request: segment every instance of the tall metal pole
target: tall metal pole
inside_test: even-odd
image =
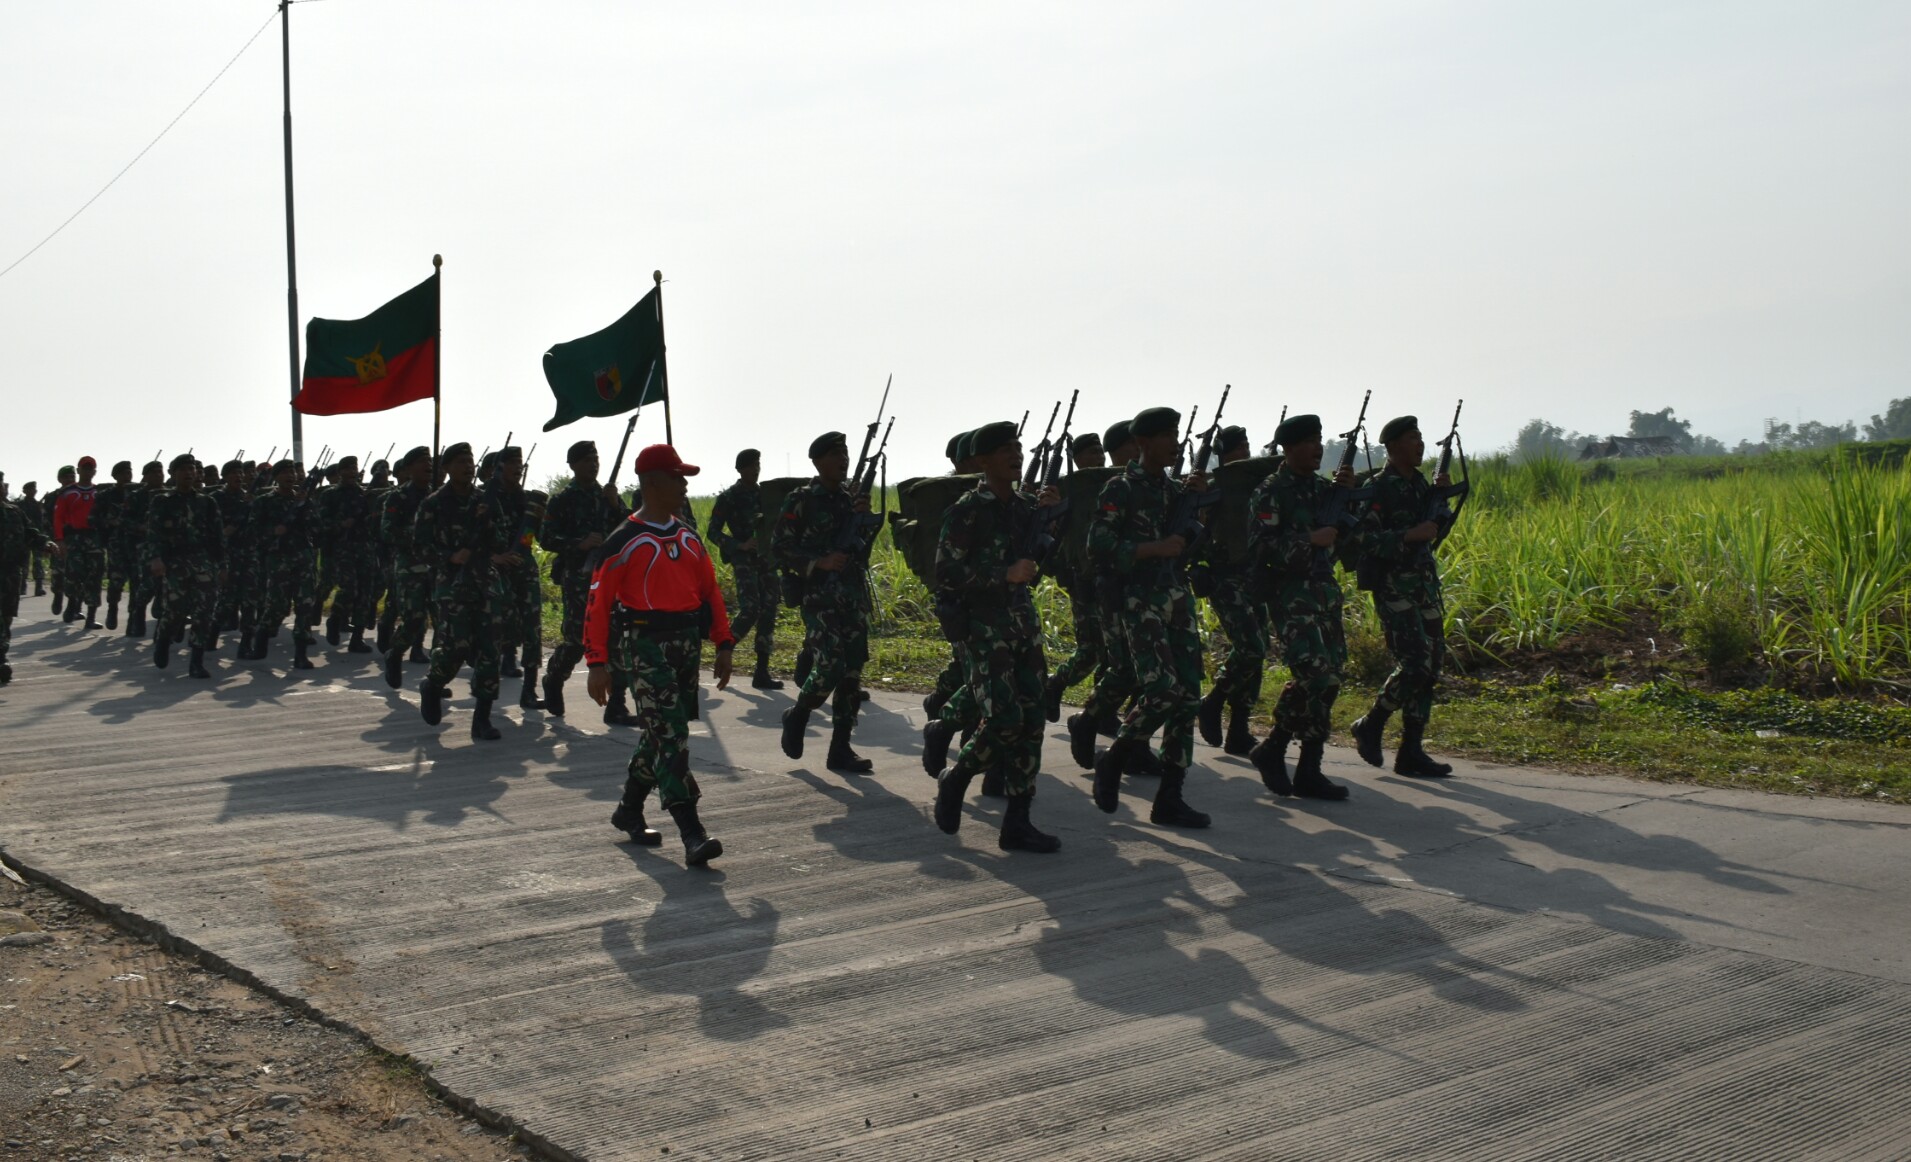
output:
[[[661,299],[661,284],[663,280],[661,270],[653,271],[653,278],[657,292],[656,303],[657,322],[659,334],[659,375],[663,392],[666,429],[666,444],[674,446],[674,437],[671,418],[670,393],[668,382],[666,353],[667,345],[664,340],[664,329]]]
[[[431,479],[433,489],[438,486],[441,461],[441,428],[442,304],[442,256],[434,254],[432,261],[434,266],[433,287],[434,306],[433,375],[433,468]]]
[[[284,105],[283,132],[285,183],[285,218],[288,266],[288,325],[290,396],[296,398],[301,385],[299,320],[297,289],[294,214],[294,191],[289,69],[289,7],[292,0],[280,0],[282,27],[282,65]],[[293,461],[303,464],[302,416],[296,407],[291,407]]]

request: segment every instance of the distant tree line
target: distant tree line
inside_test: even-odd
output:
[[[1634,439],[1663,438],[1685,455],[1755,455],[1775,451],[1825,448],[1862,439],[1868,441],[1911,439],[1911,397],[1892,400],[1883,415],[1874,415],[1862,428],[1853,420],[1842,424],[1804,421],[1794,425],[1769,417],[1764,424],[1764,438],[1758,441],[1740,440],[1736,447],[1729,448],[1717,438],[1692,432],[1692,421],[1678,418],[1670,406],[1655,412],[1630,411],[1627,436]],[[1543,419],[1534,418],[1521,428],[1507,451],[1515,461],[1548,457],[1577,458],[1587,445],[1603,438],[1594,434],[1571,431]]]

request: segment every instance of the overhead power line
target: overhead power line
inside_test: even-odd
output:
[[[158,134],[97,191],[46,236],[7,266],[0,270],[0,278],[3,278],[51,241],[109,190],[163,138],[206,94],[252,45],[278,15],[275,11],[247,40],[190,101],[160,130]]]

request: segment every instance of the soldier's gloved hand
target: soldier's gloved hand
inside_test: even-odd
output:
[[[1007,567],[1005,578],[1009,584],[1027,584],[1033,582],[1039,574],[1037,563],[1030,559],[1021,559]]]
[[[610,675],[608,667],[603,664],[594,664],[589,666],[587,680],[587,693],[598,706],[607,705],[610,691]]]

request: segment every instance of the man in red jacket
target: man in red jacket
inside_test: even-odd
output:
[[[51,518],[53,537],[64,564],[65,623],[79,620],[83,604],[86,630],[98,629],[97,613],[105,564],[104,544],[92,524],[92,510],[98,493],[94,484],[96,462],[92,456],[84,456],[77,461],[78,482],[62,491]]]
[[[601,706],[609,700],[612,664],[631,681],[634,716],[643,736],[630,760],[624,793],[610,823],[640,845],[658,846],[663,836],[646,825],[642,807],[653,786],[681,832],[689,865],[703,865],[723,852],[721,842],[709,836],[696,813],[700,791],[689,769],[688,720],[696,695],[703,639],[707,638],[717,646],[714,668],[718,689],[726,689],[731,676],[734,640],[709,553],[697,533],[676,518],[687,492],[686,478],[701,470],[681,461],[674,448],[660,444],[644,448],[635,463],[642,498],[640,507],[597,551],[593,565],[583,633],[590,697]]]

